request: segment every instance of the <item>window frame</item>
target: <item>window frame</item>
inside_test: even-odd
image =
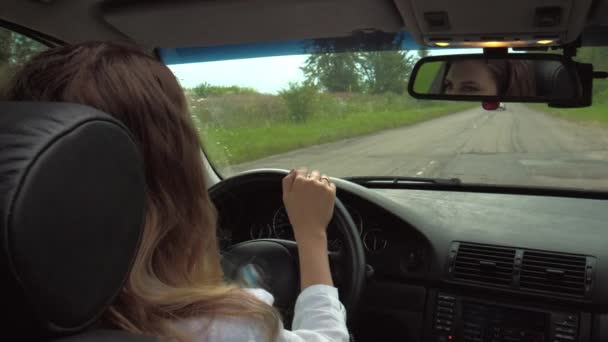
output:
[[[54,37],[32,29],[7,21],[0,19],[0,28],[5,29],[24,36],[50,48],[58,46],[67,44],[66,42]]]

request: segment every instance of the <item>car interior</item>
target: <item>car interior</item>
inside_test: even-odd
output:
[[[560,175],[550,178],[555,186],[537,183],[508,184],[468,180],[466,171],[443,179],[393,175],[345,174],[331,178],[338,188],[335,214],[328,228],[329,254],[333,277],[348,314],[348,327],[353,341],[487,342],[491,341],[562,342],[608,342],[608,184],[608,161],[599,159],[592,164],[595,179],[569,183]],[[50,47],[93,40],[135,43],[163,60],[163,51],[174,49],[184,59],[195,48],[234,46],[253,47],[260,43],[317,40],[372,42],[385,34],[408,33],[415,45],[434,52],[429,61],[449,60],[441,53],[457,48],[477,49],[484,57],[508,59],[511,54],[558,55],[561,63],[543,63],[542,55],[532,64],[538,98],[490,96],[463,97],[412,93],[419,65],[411,73],[409,94],[422,100],[474,101],[475,109],[494,103],[505,116],[517,105],[503,102],[532,102],[558,108],[591,106],[593,79],[606,78],[604,71],[572,60],[579,48],[608,47],[608,0],[514,0],[510,1],[382,0],[240,0],[220,1],[198,0],[4,0],[0,2],[0,27]],[[110,115],[80,104],[0,101],[0,167],[1,271],[6,288],[5,330],[39,341],[150,341],[158,338],[99,327],[98,320],[123,286],[137,248],[143,225],[145,182],[142,159],[128,130]],[[228,175],[216,166],[203,146],[211,196],[219,212],[219,235],[228,277],[235,274],[237,266],[255,257],[276,278],[269,286],[287,326],[298,289],[297,247],[281,198],[281,181],[287,170],[270,162]],[[539,162],[522,157],[522,163],[537,168],[559,168],[558,159]],[[575,151],[581,155],[606,155],[608,138],[602,148]],[[584,174],[587,165],[572,157],[576,175]],[[444,79],[437,76],[427,89],[439,91]],[[540,136],[553,134],[548,130],[529,132]],[[495,169],[507,168],[502,162],[492,162]],[[470,167],[479,170],[491,167],[480,163]],[[471,158],[487,153],[475,149]],[[344,46],[341,51],[352,51],[354,46]],[[353,145],[363,150],[374,146]],[[501,137],[483,137],[492,142]]]

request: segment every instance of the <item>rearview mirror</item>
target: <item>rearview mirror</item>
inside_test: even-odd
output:
[[[481,54],[436,56],[422,58],[416,64],[412,72],[408,86],[408,92],[413,98],[424,99],[472,101],[515,102],[579,103],[583,91],[575,63],[561,55],[553,54],[526,54],[522,53],[497,56],[489,56]]]

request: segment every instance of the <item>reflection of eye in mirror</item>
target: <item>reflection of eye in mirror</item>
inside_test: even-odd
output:
[[[472,57],[462,56],[455,58],[451,56],[444,56],[420,63],[418,71],[412,80],[414,94],[437,95],[446,98],[453,98],[473,96],[484,97],[498,96],[503,97],[548,98],[572,98],[576,96],[578,83],[562,60],[540,59],[527,59],[523,56],[501,59],[489,59],[477,55]]]
[[[450,95],[477,95],[494,96],[498,95],[499,86],[497,77],[492,72],[489,66],[482,60],[464,60],[451,63],[444,77],[442,93]]]

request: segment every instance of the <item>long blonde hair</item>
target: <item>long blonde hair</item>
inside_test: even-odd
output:
[[[275,309],[245,292],[237,286],[226,283],[221,267],[216,231],[216,213],[208,194],[198,136],[189,113],[184,93],[175,77],[165,65],[134,46],[103,42],[89,42],[52,49],[42,53],[28,63],[17,73],[9,86],[6,94],[9,100],[74,102],[89,105],[112,115],[124,123],[132,132],[138,141],[144,160],[147,185],[147,211],[142,241],[132,269],[122,293],[106,313],[105,321],[130,332],[182,338],[171,323],[178,319],[202,316],[215,317],[240,317],[254,320],[261,324],[269,340],[276,340],[280,317]]]

